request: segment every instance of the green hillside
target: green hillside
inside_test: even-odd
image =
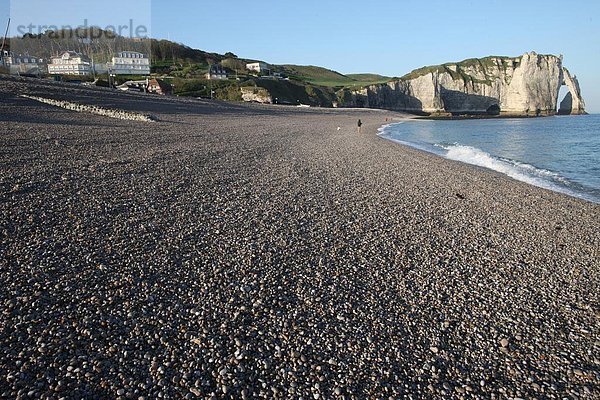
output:
[[[362,74],[346,74],[346,76],[350,78],[354,81],[369,84],[386,83],[393,79],[393,78],[377,74],[367,73]]]
[[[247,70],[245,64],[259,60],[241,58],[230,52],[223,54],[211,53],[166,40],[151,39],[142,41],[116,35],[91,26],[91,28],[72,30],[50,31],[37,35],[28,34],[10,39],[9,43],[23,53],[28,53],[46,59],[67,50],[79,52],[99,63],[108,63],[116,53],[124,50],[140,52],[149,55],[152,75],[163,78],[175,85],[175,94],[183,96],[206,97],[213,95],[224,100],[241,101],[240,87],[251,86],[265,88],[279,103],[330,106],[336,101],[336,91],[347,88],[357,89],[361,87],[388,82],[391,78],[375,74],[354,74],[346,75],[323,67],[286,64],[280,65],[269,64],[271,71],[258,74]],[[205,75],[211,65],[218,65],[228,71],[229,79],[220,81],[207,81]],[[118,84],[131,77],[117,77]]]
[[[342,86],[352,83],[352,79],[335,71],[316,66],[284,65],[279,66],[274,66],[274,70],[282,73],[286,75],[291,79],[310,83],[316,85],[329,87]]]
[[[330,87],[342,87],[365,86],[375,84],[389,82],[391,78],[375,74],[351,74],[345,75],[335,71],[321,67],[315,66],[287,65],[274,66],[274,70],[282,73],[293,79],[319,86]]]
[[[427,66],[416,69],[404,75],[401,79],[406,80],[414,79],[430,73],[448,73],[455,80],[461,79],[465,81],[471,81],[490,84],[490,80],[478,80],[472,77],[467,71],[471,68],[476,68],[484,72],[490,68],[500,67],[506,69],[509,64],[520,63],[520,58],[509,57],[505,56],[486,56],[488,57],[466,59],[458,62],[451,62],[438,65]]]

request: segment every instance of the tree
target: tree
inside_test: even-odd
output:
[[[222,66],[231,70],[236,71],[245,71],[245,63],[242,61],[238,59],[234,58],[225,58],[221,63]]]

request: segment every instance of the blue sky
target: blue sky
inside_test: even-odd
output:
[[[421,66],[490,55],[519,55],[527,51],[564,55],[564,64],[578,77],[589,112],[600,112],[600,0],[557,1],[493,0],[480,1],[348,0],[302,0],[292,1],[268,0],[253,2],[237,0],[222,1],[188,0],[107,0],[100,2],[77,0],[13,0],[13,4],[27,4],[25,16],[33,21],[51,19],[57,23],[78,23],[91,14],[96,25],[116,24],[115,15],[129,14],[142,8],[141,19],[148,20],[146,10],[151,9],[151,32],[153,37],[166,38],[205,50],[223,53],[230,51],[241,57],[261,59],[269,62],[319,65],[345,73],[372,72],[390,76],[400,76]],[[7,17],[8,0],[0,0],[0,16]],[[69,4],[68,11],[57,4]]]

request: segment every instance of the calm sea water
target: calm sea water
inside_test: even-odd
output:
[[[515,179],[597,203],[600,203],[600,115],[589,115],[585,116],[561,116],[541,118],[463,120],[447,121],[413,120],[387,126],[379,132],[383,137],[451,159],[484,167],[498,171]]]

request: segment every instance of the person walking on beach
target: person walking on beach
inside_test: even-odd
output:
[[[358,132],[360,135],[362,128],[361,128],[362,126],[362,121],[359,119],[357,124],[358,128]]]

